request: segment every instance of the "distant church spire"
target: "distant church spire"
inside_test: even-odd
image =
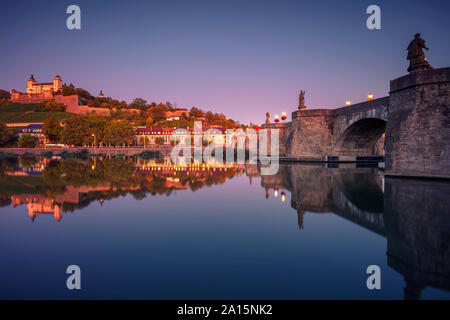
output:
[[[98,97],[101,98],[105,97],[104,96],[102,90],[100,90]]]

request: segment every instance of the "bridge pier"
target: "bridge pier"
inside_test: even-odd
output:
[[[391,81],[390,85],[389,108],[386,131],[386,141],[385,146],[386,152],[385,163],[386,175],[395,176],[404,176],[450,178],[450,68],[440,68],[412,73]]]
[[[285,155],[288,157],[294,157],[304,161],[324,161],[327,155],[331,152],[333,144],[332,134],[333,126],[333,110],[323,109],[315,109],[311,110],[299,110],[292,113],[292,123],[290,133],[285,132],[286,138],[286,151]]]

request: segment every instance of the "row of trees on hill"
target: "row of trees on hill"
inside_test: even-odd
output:
[[[9,91],[0,89],[0,99],[10,99],[11,95]]]
[[[66,106],[65,105],[61,103],[57,103],[57,102],[53,100],[49,100],[38,104],[34,109],[34,111],[39,112],[65,112],[66,108]]]
[[[14,103],[6,99],[0,99],[0,106],[7,106],[11,105],[15,106],[19,106],[23,105],[26,109],[22,108],[21,107],[19,112],[31,111],[38,112],[65,112],[66,108],[65,104],[59,103],[58,103],[54,100],[49,100],[39,103],[33,103],[22,105],[24,104]],[[6,112],[15,112],[13,108],[9,108]],[[0,111],[2,111],[1,108]]]
[[[0,89],[0,105],[4,105],[8,103],[9,103],[9,99],[11,98],[11,95],[9,91]]]
[[[63,96],[76,95],[74,94],[78,95],[88,101],[94,99],[94,97],[86,90],[81,88],[77,88],[72,84],[68,85],[63,85],[62,90],[61,88],[61,93]]]
[[[128,106],[129,109],[138,110],[137,112],[130,113],[119,109],[115,112],[111,113],[112,118],[126,120],[138,126],[150,126],[173,127],[184,128],[193,126],[195,120],[203,120],[206,125],[216,125],[232,129],[242,127],[232,119],[227,119],[223,113],[214,113],[210,111],[205,111],[193,106],[187,114],[177,115],[178,120],[167,121],[166,116],[167,112],[174,111],[176,110],[170,102],[162,103],[148,102],[141,98],[136,98]]]
[[[165,115],[167,111],[172,111],[176,108],[168,101],[164,103],[148,102],[142,98],[135,98],[132,102],[128,104],[124,101],[120,101],[109,97],[94,97],[87,91],[81,88],[77,88],[72,84],[63,87],[62,94],[67,95],[77,94],[87,100],[88,106],[99,108],[106,108],[117,111],[111,114],[113,118],[130,121],[136,125],[155,125],[166,119]],[[231,119],[227,119],[223,113],[214,113],[210,111],[205,111],[196,107],[192,107],[189,112],[189,116],[180,116],[180,120],[172,123],[161,123],[161,125],[168,126],[186,127],[192,125],[194,120],[200,118],[204,118],[209,125],[219,125],[228,128],[234,128],[238,127],[237,123]],[[124,109],[128,109],[139,110],[136,113],[120,112]]]
[[[55,118],[51,117],[45,121],[43,130],[53,142],[79,146],[92,145],[115,146],[130,145],[134,142],[135,132],[133,127],[130,123],[118,120],[109,120],[104,117],[96,115],[75,115],[65,120],[60,124]]]
[[[109,97],[102,97],[104,98],[98,97],[96,97],[88,101],[88,105],[91,107],[99,108],[118,109],[124,109],[128,108],[128,104],[124,101],[120,101]]]

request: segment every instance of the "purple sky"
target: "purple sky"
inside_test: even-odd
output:
[[[170,101],[178,106],[193,106],[224,113],[229,117],[244,122],[263,123],[266,111],[273,115],[285,111],[289,114],[297,108],[299,89],[306,89],[306,104],[308,108],[333,108],[343,106],[347,98],[354,103],[365,100],[369,91],[379,98],[388,94],[390,80],[407,73],[406,47],[416,32],[421,32],[430,49],[426,57],[435,68],[450,66],[450,44],[448,36],[450,30],[449,1],[362,1],[352,0],[330,1],[243,1],[30,1],[2,1],[0,67],[0,89],[24,91],[29,74],[33,73],[37,81],[48,82],[58,73],[67,82],[86,89],[96,96],[101,88],[105,95],[130,102],[135,97],[158,102]],[[74,3],[81,7],[82,29],[70,31],[66,27],[66,7]],[[367,30],[365,9],[373,3],[381,7],[381,30]]]

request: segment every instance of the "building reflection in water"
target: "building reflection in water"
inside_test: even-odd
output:
[[[282,188],[291,192],[291,206],[298,212],[298,229],[304,229],[304,216],[306,212],[316,214],[334,213],[340,216],[387,238],[387,253],[388,265],[404,276],[406,284],[404,291],[404,299],[419,299],[423,289],[428,286],[450,291],[450,196],[450,182],[419,179],[384,178],[384,174],[376,168],[355,168],[355,165],[340,165],[330,168],[320,164],[312,165],[282,165],[277,175],[261,177],[261,183],[265,191],[265,197],[269,198],[270,190],[276,192]]]
[[[138,199],[144,198],[147,193],[154,194],[169,194],[173,191],[190,189],[194,191],[208,185],[224,183],[226,179],[243,174],[246,166],[235,164],[217,164],[212,161],[207,163],[184,165],[173,165],[168,158],[154,160],[132,159],[98,159],[94,158],[86,161],[72,159],[61,161],[42,158],[20,158],[2,161],[1,176],[5,190],[0,190],[3,206],[10,204],[14,207],[26,204],[29,217],[34,221],[39,214],[52,214],[57,222],[62,219],[64,211],[72,211],[86,206],[95,201],[103,205],[105,200],[115,198],[129,193]]]

